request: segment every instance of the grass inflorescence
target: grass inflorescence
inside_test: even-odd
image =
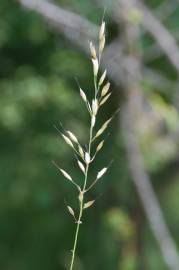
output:
[[[88,183],[88,177],[90,165],[94,161],[97,154],[102,148],[104,144],[104,140],[100,140],[97,144],[95,142],[95,149],[92,153],[92,147],[94,142],[99,139],[101,135],[105,132],[113,117],[111,117],[105,121],[97,131],[95,131],[96,120],[100,108],[104,105],[111,95],[110,87],[110,83],[106,79],[107,74],[106,70],[101,74],[99,74],[99,70],[101,61],[102,54],[105,46],[105,23],[103,20],[99,31],[98,51],[95,47],[91,41],[90,44],[90,50],[91,58],[93,69],[94,91],[94,95],[91,101],[89,101],[85,92],[79,87],[80,96],[84,102],[89,113],[90,118],[89,139],[87,143],[87,148],[84,148],[80,143],[76,135],[72,132],[67,130],[63,130],[63,132],[60,132],[65,142],[73,149],[74,153],[77,158],[77,164],[84,176],[84,180],[82,186],[78,185],[73,179],[71,175],[59,166],[54,162],[54,164],[60,171],[65,178],[72,183],[77,190],[78,194],[79,208],[77,215],[71,206],[67,205],[67,208],[69,212],[73,217],[76,224],[76,228],[72,252],[71,260],[69,268],[71,270],[73,270],[76,250],[77,245],[80,226],[82,222],[83,211],[88,208],[92,206],[95,202],[95,200],[85,201],[86,193],[90,191],[95,185],[98,181],[107,171],[109,166],[105,167],[98,171],[96,177],[92,183]]]

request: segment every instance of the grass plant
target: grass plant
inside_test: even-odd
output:
[[[68,270],[73,270],[78,239],[80,227],[82,223],[82,219],[84,211],[95,203],[95,200],[85,201],[86,193],[90,191],[104,174],[108,171],[109,166],[105,167],[98,171],[96,178],[92,183],[88,183],[89,168],[92,162],[94,162],[95,158],[98,153],[102,148],[104,144],[104,139],[98,140],[104,132],[105,132],[113,117],[113,116],[106,120],[99,129],[95,132],[96,126],[96,121],[98,113],[101,108],[106,102],[111,95],[110,87],[110,83],[106,79],[107,74],[106,69],[100,76],[99,72],[102,54],[105,46],[105,23],[103,20],[99,30],[98,48],[97,50],[91,41],[90,43],[90,52],[93,70],[94,90],[94,95],[91,101],[89,101],[85,92],[79,87],[80,96],[85,104],[90,117],[89,138],[86,147],[82,146],[79,141],[77,137],[73,132],[66,130],[60,131],[63,138],[66,143],[73,149],[74,153],[77,158],[77,162],[79,169],[83,172],[84,178],[83,185],[79,186],[73,179],[71,175],[65,170],[61,168],[58,164],[54,162],[54,164],[60,171],[65,178],[72,183],[77,190],[78,194],[79,207],[78,214],[74,211],[72,207],[68,205],[67,208],[69,212],[73,217],[76,224],[76,228],[73,245],[70,265]]]

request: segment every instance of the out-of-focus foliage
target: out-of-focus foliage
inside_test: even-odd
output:
[[[81,178],[71,151],[63,142],[53,125],[59,126],[61,120],[64,126],[74,131],[80,140],[85,144],[88,116],[84,112],[85,108],[79,97],[78,89],[74,77],[78,77],[83,88],[87,90],[89,97],[92,90],[92,71],[89,59],[63,37],[50,28],[41,17],[32,12],[25,11],[15,1],[7,0],[0,0],[0,7],[0,186],[0,269],[5,270],[46,270],[64,269],[68,262],[75,227],[71,218],[66,211],[66,203],[69,202],[74,205],[77,194],[52,165],[51,161],[56,160],[63,167],[70,171],[79,182]],[[95,175],[97,170],[108,163],[112,159],[116,160],[103,180],[91,194],[91,198],[98,198],[95,207],[89,210],[83,221],[85,225],[81,227],[80,242],[78,249],[77,269],[102,269],[137,270],[140,264],[145,270],[164,270],[165,266],[150,231],[131,181],[122,139],[117,120],[114,120],[110,137],[107,141],[106,146],[96,164],[91,171],[91,175]],[[161,89],[154,88],[150,82],[143,80],[142,85],[148,101],[146,112],[141,118],[139,130],[140,139],[148,171],[152,173],[154,186],[164,209],[167,221],[177,243],[179,246],[178,221],[177,213],[179,201],[178,192],[179,188],[178,155],[178,131],[179,116],[175,102],[176,90],[167,88]],[[98,23],[103,12],[90,1],[75,0],[71,1],[56,0],[56,2],[77,12]],[[149,65],[165,73],[171,80],[175,81],[176,75],[162,57],[159,61],[154,61]],[[114,89],[113,104],[105,107],[106,111],[101,114],[101,120],[106,118],[118,105],[116,99],[118,89]],[[167,23],[170,27],[179,27],[175,17],[168,18]],[[144,48],[150,45],[150,38],[144,35],[141,43]],[[108,36],[114,30],[108,17]],[[135,13],[130,15],[133,22],[141,18]],[[157,1],[148,1],[151,6],[157,5]]]

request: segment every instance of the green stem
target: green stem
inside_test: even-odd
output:
[[[82,216],[83,208],[83,201],[80,205],[80,210],[79,217],[77,223],[76,231],[75,236],[74,244],[72,252],[72,256],[71,260],[70,269],[71,270],[73,269],[75,256],[76,249],[78,238],[79,231],[80,221]]]
[[[73,269],[75,256],[78,239],[79,229],[81,223],[81,219],[83,214],[83,205],[84,197],[83,195],[82,198],[80,202],[80,208],[79,217],[78,217],[76,229],[74,243],[72,253],[71,261],[70,266],[70,270],[72,270]],[[86,187],[88,176],[89,164],[87,164],[86,167],[85,175],[84,184],[83,188],[82,193],[84,196],[84,194]],[[88,150],[90,156],[91,151],[92,137],[93,132],[93,128],[91,124],[90,129],[90,134]]]

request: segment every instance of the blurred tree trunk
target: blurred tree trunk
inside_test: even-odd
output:
[[[151,228],[161,250],[165,262],[169,269],[174,270],[179,269],[179,260],[174,241],[171,237],[166,224],[156,196],[153,189],[148,175],[145,169],[144,161],[140,149],[137,133],[137,122],[140,121],[140,116],[142,112],[142,101],[143,99],[140,87],[141,69],[141,60],[138,51],[138,42],[140,31],[138,23],[130,21],[130,14],[135,11],[132,0],[120,0],[121,7],[119,17],[121,21],[123,35],[121,39],[123,43],[123,47],[127,53],[128,64],[125,66],[126,74],[125,99],[120,116],[123,135],[132,178],[138,192],[145,212]]]

